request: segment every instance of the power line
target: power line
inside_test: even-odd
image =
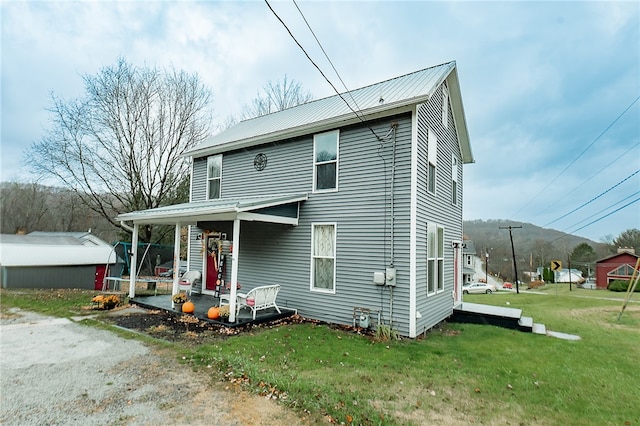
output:
[[[606,207],[596,212],[577,222],[568,228],[571,228],[575,226],[577,226],[584,222],[617,205],[627,200],[628,199],[640,194],[640,191],[636,191],[635,193],[629,195],[613,204]]]
[[[273,14],[280,22],[285,28],[291,37],[298,46],[303,52],[307,58],[329,84],[340,98],[356,116],[362,123],[365,123],[364,119],[360,116],[358,112],[352,108],[350,104],[347,101],[328,78],[320,68],[313,60],[304,48],[300,43],[295,37],[292,32],[286,24],[275,11],[270,4],[268,0],[264,0],[267,5]],[[371,133],[375,136],[377,140],[382,140],[375,132],[370,126],[367,126]]]
[[[640,96],[638,96],[629,104],[625,110],[620,113],[597,137],[572,161],[550,182],[543,188],[533,197],[512,215],[515,216],[527,207],[541,194],[545,191],[577,161],[583,155],[610,129],[611,129],[616,122],[625,115],[627,111],[630,110],[633,105],[640,100]]]
[[[617,187],[635,175],[640,173],[640,168],[633,173],[617,183],[608,189],[598,195],[585,203],[554,220],[543,225],[545,227],[560,220],[593,202],[604,195]]]
[[[583,229],[608,217],[619,211],[624,209],[637,202],[640,201],[640,197],[604,215],[590,222],[585,225],[571,231],[569,232],[574,233]],[[572,236],[571,234],[566,234],[549,242],[549,244],[553,243],[567,237]],[[629,196],[613,205],[618,204],[623,201],[631,197]],[[638,194],[632,194],[632,196]]]
[[[609,163],[604,166],[599,170],[581,183],[572,189],[566,192],[568,193],[572,193],[585,184],[597,176],[604,171],[609,169],[612,165],[625,156],[631,151],[639,146],[640,146],[640,141],[639,141],[617,157]],[[550,203],[548,203],[546,208],[538,211],[537,214],[539,216],[546,212],[554,206]]]
[[[583,226],[572,231],[572,232],[576,232],[581,230],[599,221],[604,219],[621,210],[639,201],[640,201],[640,197],[639,197],[629,203],[593,221]]]
[[[324,55],[327,60],[346,91],[355,105],[358,110],[360,109],[356,101],[351,92],[347,87],[336,68],[316,35],[297,3],[296,0],[292,0],[309,30],[313,36]]]

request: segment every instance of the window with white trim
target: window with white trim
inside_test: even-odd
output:
[[[444,127],[448,129],[448,115],[449,107],[448,109],[449,103],[449,93],[448,89],[445,84],[444,86],[443,84],[442,101],[443,99],[442,112],[442,122]]]
[[[430,128],[428,131],[428,159],[427,182],[427,189],[429,193],[435,194],[436,188],[436,168],[437,154],[438,144],[437,137],[433,131]]]
[[[453,205],[458,205],[458,160],[454,153],[452,156],[452,166],[451,171],[452,177],[451,196],[451,200]]]
[[[337,190],[338,174],[339,133],[338,129],[333,131],[327,132],[314,135],[314,174],[313,176],[314,192],[329,191]]]
[[[320,223],[312,225],[312,233],[311,238],[312,242],[311,255],[311,290],[320,292],[335,293],[336,287],[335,275],[336,255],[336,223]]]
[[[222,166],[222,155],[215,155],[207,158],[207,199],[219,199],[221,196],[221,188]]]
[[[427,225],[427,294],[429,295],[444,290],[444,228],[431,223]]]

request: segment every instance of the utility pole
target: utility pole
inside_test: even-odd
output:
[[[488,250],[486,250],[485,255],[485,283],[488,284],[488,268],[489,254]]]
[[[569,290],[572,291],[572,281],[571,264],[571,254],[568,254],[568,260],[569,278]]]
[[[499,229],[508,229],[510,237],[512,252],[514,270],[515,278],[515,282],[516,286],[517,294],[519,294],[519,285],[517,271],[516,260],[514,246],[512,234],[512,229],[515,229],[522,228],[522,226],[509,226],[507,227],[499,227]]]

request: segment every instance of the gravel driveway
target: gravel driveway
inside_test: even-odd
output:
[[[204,375],[197,375],[188,367],[182,366],[169,354],[163,354],[161,349],[150,348],[137,341],[120,338],[111,332],[81,325],[67,319],[47,317],[13,308],[11,315],[0,318],[0,425],[133,425],[190,424],[244,425],[301,424],[297,416],[271,401],[242,392],[227,391]]]

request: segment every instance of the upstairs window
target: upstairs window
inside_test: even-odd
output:
[[[436,188],[436,165],[438,144],[437,137],[430,128],[428,131],[428,154],[427,187],[428,192],[435,194]]]
[[[219,199],[221,196],[221,187],[222,165],[222,155],[216,155],[208,158],[207,163],[207,199]]]
[[[328,191],[337,190],[338,174],[339,131],[337,130],[314,135],[314,174],[313,178],[314,184],[314,192]]]
[[[446,85],[443,85],[443,94],[442,98],[443,102],[442,109],[442,123],[445,128],[448,128],[449,96],[449,94],[448,89]]]
[[[451,196],[452,204],[457,206],[458,202],[458,160],[456,156],[452,154],[452,167],[451,171],[452,177]]]

